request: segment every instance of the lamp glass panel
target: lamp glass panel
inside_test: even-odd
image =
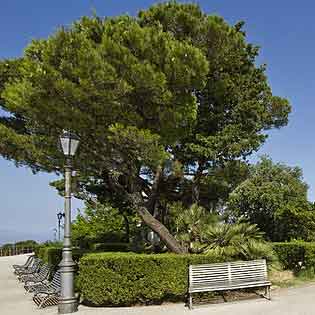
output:
[[[71,137],[70,144],[70,155],[73,156],[75,155],[77,149],[79,144],[79,140],[72,138]]]
[[[64,155],[69,155],[70,153],[70,139],[67,137],[61,137],[60,140],[62,148]]]

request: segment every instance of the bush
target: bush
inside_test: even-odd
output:
[[[315,243],[310,242],[298,241],[293,242],[275,243],[273,245],[274,250],[277,254],[279,258],[280,263],[283,265],[284,269],[288,269],[298,271],[303,267],[310,270],[310,269],[315,270]]]
[[[130,251],[130,245],[129,243],[125,243],[119,242],[121,243],[99,243],[93,244],[92,249],[93,250],[97,251],[110,252],[125,252]]]
[[[84,302],[90,305],[98,306],[109,305],[131,305],[139,303],[146,304],[159,303],[166,300],[182,300],[187,292],[188,284],[188,268],[189,264],[197,264],[218,262],[223,261],[221,257],[209,255],[187,255],[165,254],[154,254],[150,255],[146,254],[124,253],[97,253],[86,255],[80,259],[77,285],[83,297]]]
[[[53,266],[55,271],[59,268],[58,266],[60,262],[62,259],[62,248],[60,247],[40,246],[35,251],[36,256],[40,258],[46,263],[52,266]],[[81,257],[85,254],[90,252],[92,251],[77,249],[73,249],[72,253],[74,262],[78,263]]]
[[[53,266],[56,271],[60,262],[62,258],[62,244],[57,243],[52,245],[41,245],[36,247],[34,251],[36,256],[42,259],[46,263]],[[99,243],[94,245],[91,250],[83,249],[73,248],[72,254],[74,262],[78,263],[80,259],[84,254],[88,253],[92,253],[98,251],[116,251],[125,252],[129,250],[129,243]]]

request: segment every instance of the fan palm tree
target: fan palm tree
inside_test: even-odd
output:
[[[275,260],[275,256],[272,249],[271,245],[266,242],[263,238],[263,234],[256,225],[245,222],[240,222],[232,224],[222,223],[220,224],[208,225],[207,228],[202,230],[201,237],[201,244],[203,244],[203,251],[206,253],[214,253],[224,257],[227,259],[243,259],[247,260],[260,258],[264,258],[268,260]]]
[[[184,208],[181,204],[177,204],[173,209],[173,213],[175,226],[175,237],[192,252],[198,252],[199,250],[200,237],[203,229],[210,224],[214,224],[217,220],[217,216],[207,212],[204,208],[194,204],[188,208]]]

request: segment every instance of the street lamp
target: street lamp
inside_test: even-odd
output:
[[[71,187],[72,165],[72,159],[74,156],[80,140],[73,134],[67,131],[65,131],[60,137],[61,147],[66,158],[65,171],[65,193],[64,216],[64,240],[62,254],[62,259],[59,265],[61,276],[61,289],[58,307],[58,314],[64,314],[76,312],[78,308],[78,303],[74,293],[74,280],[75,264],[72,258],[71,233]]]
[[[160,242],[161,241],[159,235],[155,232],[152,230],[148,232],[147,239],[153,246],[157,246]]]
[[[62,217],[63,219],[65,215],[64,213],[60,211],[60,212],[57,213],[58,225],[58,241],[62,240],[61,239],[60,233],[61,227],[61,223]]]

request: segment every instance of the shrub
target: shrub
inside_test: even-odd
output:
[[[96,251],[111,252],[125,252],[130,251],[130,244],[128,243],[124,243],[121,242],[117,243],[99,243],[93,244],[92,249],[92,250]]]
[[[42,259],[46,263],[53,266],[56,271],[60,262],[62,258],[62,244],[53,244],[52,246],[48,245],[43,245],[35,247],[35,255]],[[117,251],[124,252],[129,250],[129,243],[99,243],[94,245],[91,250],[83,249],[73,248],[72,254],[74,262],[78,263],[80,259],[84,254],[99,251]]]
[[[298,241],[293,242],[275,243],[274,242],[273,247],[279,258],[279,260],[285,269],[288,269],[298,271],[303,267],[307,269],[315,270],[315,243],[310,242]]]
[[[57,267],[62,257],[62,248],[58,247],[42,246],[43,247],[39,247],[35,254],[40,258],[46,263],[55,267]]]
[[[315,270],[315,243],[311,242],[313,243],[306,243],[305,249],[306,247],[304,263],[306,268],[309,270],[314,272]]]
[[[146,254],[124,253],[99,253],[86,255],[80,259],[79,270],[77,285],[83,297],[85,303],[96,306],[107,305],[130,305],[138,303],[145,304],[158,303],[167,300],[178,300],[183,299],[187,291],[188,283],[188,268],[189,264],[197,264],[218,262],[223,261],[221,257],[209,255],[187,255],[165,254],[154,254],[150,255]]]
[[[213,252],[220,256],[225,256],[227,261],[230,257],[234,260],[244,260],[265,259],[269,262],[275,262],[276,258],[274,252],[270,243],[266,242],[263,238],[263,233],[259,231],[257,225],[240,221],[231,225],[226,223],[208,225],[202,232],[202,241],[204,244],[204,252],[209,253]]]
[[[40,246],[35,252],[36,256],[40,258],[46,263],[53,266],[55,271],[59,268],[58,266],[62,258],[62,248],[60,247]],[[72,253],[73,255],[73,261],[77,263],[78,263],[81,257],[85,254],[90,252],[92,252],[87,250],[73,249]]]

